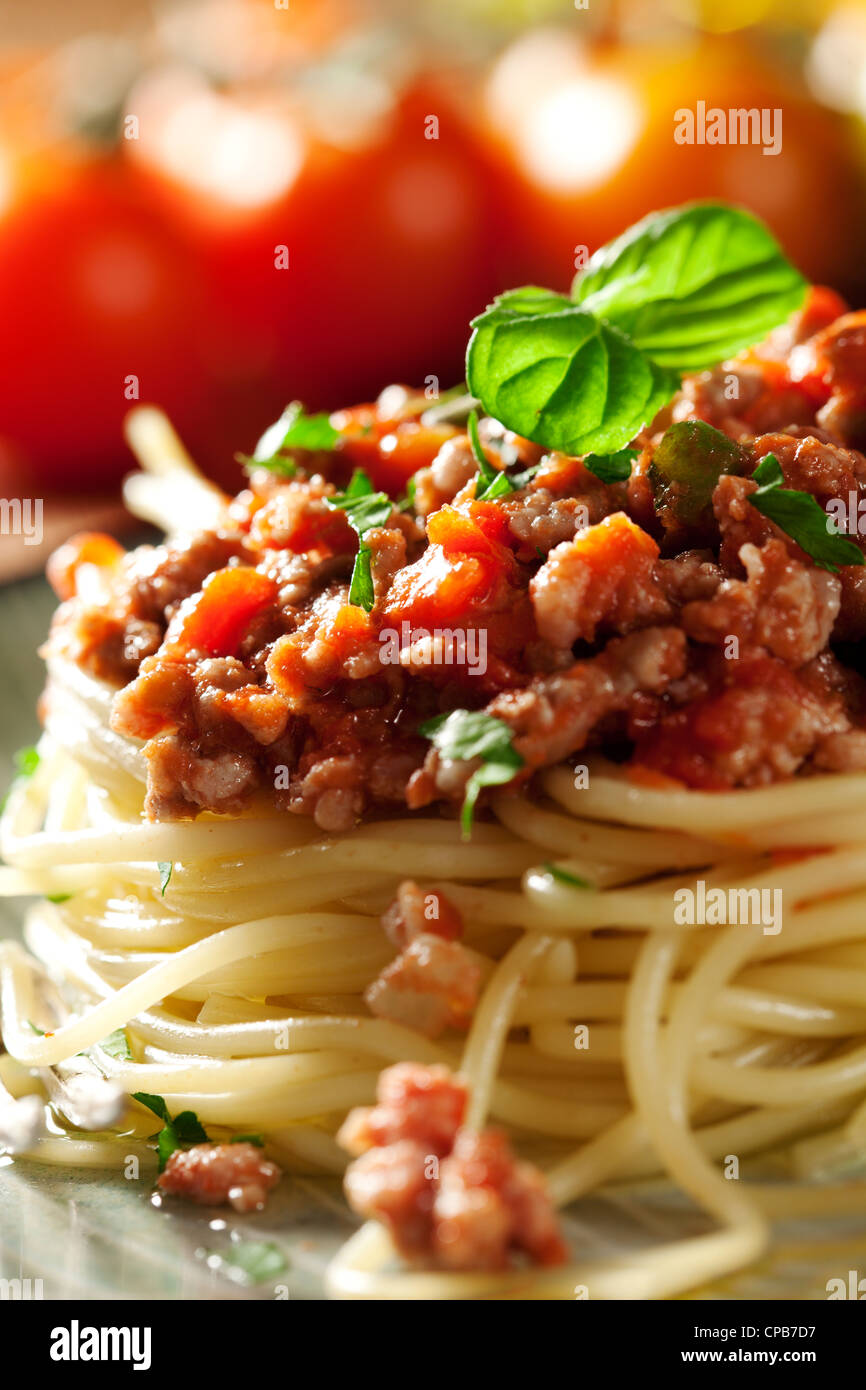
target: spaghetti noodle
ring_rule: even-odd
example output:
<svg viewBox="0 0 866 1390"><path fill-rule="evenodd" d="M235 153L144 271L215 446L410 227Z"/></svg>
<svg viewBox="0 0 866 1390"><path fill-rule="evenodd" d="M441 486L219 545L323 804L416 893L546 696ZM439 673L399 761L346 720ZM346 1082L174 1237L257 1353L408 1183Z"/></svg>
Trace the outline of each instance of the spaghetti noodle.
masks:
<svg viewBox="0 0 866 1390"><path fill-rule="evenodd" d="M334 1137L348 1109L372 1102L380 1069L401 1059L443 1064L467 1078L470 1128L496 1120L521 1151L543 1165L554 1201L564 1206L603 1185L664 1173L700 1207L715 1226L707 1233L618 1260L497 1274L389 1271L393 1250L384 1229L369 1222L350 1240L328 1272L331 1294L377 1298L572 1297L577 1286L596 1298L664 1297L741 1267L767 1247L773 1215L866 1209L866 1183L818 1184L812 1179L851 1172L866 1130L866 811L866 774L834 774L746 790L706 792L634 782L622 768L595 757L580 784L566 765L541 771L530 789L493 796L494 818L464 840L454 819L376 815L350 831L324 833L310 820L285 815L259 795L232 818L206 811L181 824L144 823L145 766L140 745L109 727L112 689L55 652L49 659L51 698L35 774L12 789L2 821L2 893L43 897L26 918L26 946L0 944L0 1003L6 1052L0 1058L0 1083L16 1098L32 1092L50 1102L45 1071L84 1052L123 1094L159 1094L173 1112L191 1109L213 1133L261 1129L270 1150L295 1172L341 1173L347 1162ZM407 876L443 891L467 921L466 941L484 985L466 1041L451 1033L436 1041L366 1010L363 993L390 958L379 915ZM130 484L135 508L170 529L180 510L221 506L157 413L135 413L131 439L149 472ZM148 1162L150 1120L131 1106L110 1134L90 1135L58 1123L26 1151L39 1161L112 1168L132 1151ZM676 921L677 893L780 892L785 928L772 935L760 921L689 925ZM796 1181L779 1187L725 1179L722 1163L791 1142ZM127 1046L118 1053L106 1040L123 1029Z"/></svg>

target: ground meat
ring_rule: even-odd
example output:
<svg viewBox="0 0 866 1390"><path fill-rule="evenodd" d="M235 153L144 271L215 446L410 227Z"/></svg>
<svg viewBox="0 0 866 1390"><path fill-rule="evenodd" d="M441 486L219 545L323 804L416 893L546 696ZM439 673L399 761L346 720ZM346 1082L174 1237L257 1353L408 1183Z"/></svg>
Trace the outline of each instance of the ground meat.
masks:
<svg viewBox="0 0 866 1390"><path fill-rule="evenodd" d="M514 1249L524 1252L536 1265L549 1266L563 1263L568 1253L541 1172L531 1164L515 1161L503 1133L491 1129L479 1133L466 1130L459 1131L451 1154L443 1160L433 1208L433 1251L438 1263L452 1269L503 1269L509 1264L509 1251Z"/></svg>
<svg viewBox="0 0 866 1390"><path fill-rule="evenodd" d="M671 616L671 608L654 571L659 549L653 540L621 512L580 533L574 540L556 546L529 585L539 635L554 647L571 647L576 640L594 641L598 630L622 634L636 627L664 621Z"/></svg>
<svg viewBox="0 0 866 1390"><path fill-rule="evenodd" d="M463 933L463 923L459 911L442 891L424 890L411 880L404 880L399 886L396 897L388 907L382 917L382 925L386 935L393 944L401 948L408 945L423 933L430 933L448 941L456 941Z"/></svg>
<svg viewBox="0 0 866 1390"><path fill-rule="evenodd" d="M839 697L818 693L777 658L755 652L742 655L738 661L726 661L719 654L704 672L704 692L674 711L660 705L654 720L642 706L640 726L631 728L636 742L635 757L638 762L693 787L709 789L764 785L793 775L828 736L847 731L849 723Z"/></svg>
<svg viewBox="0 0 866 1390"><path fill-rule="evenodd" d="M688 550L671 559L660 559L655 566L655 573L662 590L671 603L680 605L703 599L709 599L717 591L723 577L720 567L713 561L711 552L698 550Z"/></svg>
<svg viewBox="0 0 866 1390"><path fill-rule="evenodd" d="M529 767L537 767L561 760L582 747L591 729L611 712L625 708L637 691L659 692L684 672L686 639L677 628L653 628L610 642L600 656L576 663L565 672L535 681L526 689L502 695L491 704L488 711L514 729L514 746Z"/></svg>
<svg viewBox="0 0 866 1390"><path fill-rule="evenodd" d="M430 467L419 471L415 476L415 509L418 515L427 516L447 502L451 502L460 491L478 473L478 464L467 435L459 435L445 441Z"/></svg>
<svg viewBox="0 0 866 1390"><path fill-rule="evenodd" d="M389 1228L401 1253L409 1260L423 1260L429 1250L431 1241L432 1209L435 1187L430 1177L432 1159L421 1143L407 1138L382 1147L371 1148L348 1166L344 1181L345 1194L351 1208L365 1218L375 1217Z"/></svg>
<svg viewBox="0 0 866 1390"><path fill-rule="evenodd" d="M233 1144L201 1144L185 1150L177 1149L171 1155L156 1184L163 1193L182 1197L202 1205L231 1205L236 1211L244 1213L263 1209L268 1193L279 1181L281 1172L277 1165L265 1159L260 1149L247 1141Z"/></svg>
<svg viewBox="0 0 866 1390"><path fill-rule="evenodd" d="M144 546L136 552L129 570L130 590L129 610L138 617L165 625L181 601L199 589L210 574L228 565L232 559L249 560L249 553L240 535L220 532L204 532L183 543L174 543L154 548Z"/></svg>
<svg viewBox="0 0 866 1390"><path fill-rule="evenodd" d="M364 542L371 554L371 571L376 601L381 604L386 597L395 575L406 564L407 556L406 538L398 528L379 527L365 533Z"/></svg>
<svg viewBox="0 0 866 1390"><path fill-rule="evenodd" d="M338 1141L350 1154L360 1154L372 1147L390 1146L402 1140L416 1141L433 1155L442 1155L450 1151L464 1115L468 1096L465 1083L443 1066L425 1066L411 1061L390 1066L380 1074L377 1090L377 1104L371 1108L358 1108L350 1112L338 1135Z"/></svg>
<svg viewBox="0 0 866 1390"><path fill-rule="evenodd" d="M176 734L164 734L150 740L145 749L148 771L148 788L145 803L145 813L153 820L172 820L189 819L202 810L226 814L236 814L243 809L249 795L258 782L258 768L252 757L245 753L223 749L211 755L195 748Z"/></svg>
<svg viewBox="0 0 866 1390"><path fill-rule="evenodd" d="M464 1029L468 1026L478 998L481 979L480 968L466 949L457 941L449 941L429 931L416 936L411 942L366 990L364 997L370 1011L376 1016L389 1019L432 1038L437 1037L447 1028Z"/></svg>
<svg viewBox="0 0 866 1390"><path fill-rule="evenodd" d="M348 1168L344 1185L350 1205L361 1215L385 1222L401 1255L417 1264L452 1270L503 1270L517 1254L539 1265L556 1265L567 1259L567 1250L541 1173L530 1164L516 1160L503 1133L492 1129L477 1132L458 1128L462 1111L449 1110L447 1127L436 1133L437 1148L428 1147L426 1133L418 1132L417 1093L439 1098L449 1085L445 1068L424 1068L410 1063L383 1071L379 1084L379 1106L370 1111L352 1111L338 1138L357 1158ZM387 1101L390 1117L387 1127L372 1119ZM395 1094L393 1073L399 1073L399 1091ZM414 1089L407 1092L409 1077Z"/></svg>
<svg viewBox="0 0 866 1390"><path fill-rule="evenodd" d="M838 318L809 341L794 349L791 355L791 374L793 378L823 392L825 399L817 415L817 422L842 442L860 447L866 446L866 313L859 311Z"/></svg>
<svg viewBox="0 0 866 1390"><path fill-rule="evenodd" d="M743 546L750 543L759 547L772 537L793 548L793 543L753 506L749 502L749 498L758 488L751 479L730 475L721 476L713 494L713 510L721 535L719 562L723 571L730 575L741 575L744 571L739 557Z"/></svg>
<svg viewBox="0 0 866 1390"><path fill-rule="evenodd" d="M741 548L740 559L746 571L747 580L726 579L711 599L688 602L682 610L682 624L689 637L696 641L729 645L732 636L739 645L725 654L739 657L739 646L759 645L795 668L814 658L826 645L839 610L841 583L836 576L798 563L779 540L770 540L760 548L748 543Z"/></svg>
<svg viewBox="0 0 866 1390"><path fill-rule="evenodd" d="M800 437L793 430L785 433L764 434L755 440L753 448L755 460L759 461L770 453L774 454L780 465L787 487L811 493L824 508L829 501L839 498L847 500L850 492L858 494L861 482L866 486L866 459L857 451L845 448L813 433Z"/></svg>

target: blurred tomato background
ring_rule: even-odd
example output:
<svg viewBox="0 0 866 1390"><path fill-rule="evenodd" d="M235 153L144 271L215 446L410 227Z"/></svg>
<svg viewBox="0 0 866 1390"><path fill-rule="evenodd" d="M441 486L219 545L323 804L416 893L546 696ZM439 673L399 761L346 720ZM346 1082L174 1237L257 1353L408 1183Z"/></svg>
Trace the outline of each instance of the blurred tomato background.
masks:
<svg viewBox="0 0 866 1390"><path fill-rule="evenodd" d="M0 10L0 492L111 493L131 462L122 439L122 417L137 399L162 405L203 467L229 485L240 481L235 459L293 397L318 410L373 397L388 381L458 383L469 320L502 288L529 280L565 290L581 258L649 210L696 197L717 196L747 205L767 219L804 272L862 303L866 292L866 7L815 0L387 0L79 0L5 0ZM781 110L782 151L768 157L758 145L682 145L674 141L675 113L703 101L709 107Z"/></svg>

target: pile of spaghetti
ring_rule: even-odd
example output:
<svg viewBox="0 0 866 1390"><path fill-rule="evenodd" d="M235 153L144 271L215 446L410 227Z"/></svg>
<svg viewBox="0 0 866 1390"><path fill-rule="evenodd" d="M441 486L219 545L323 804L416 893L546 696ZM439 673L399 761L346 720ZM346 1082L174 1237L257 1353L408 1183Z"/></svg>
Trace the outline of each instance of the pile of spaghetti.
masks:
<svg viewBox="0 0 866 1390"><path fill-rule="evenodd" d="M544 1171L550 1199L563 1206L604 1185L664 1175L705 1213L703 1233L612 1260L494 1270L397 1269L386 1225L365 1224L330 1268L329 1289L339 1296L449 1298L485 1296L632 1298L669 1296L741 1267L768 1249L773 1218L866 1212L866 785L866 687L855 658L866 629L862 543L823 525L831 498L866 491L862 362L866 317L840 313L834 295L812 295L781 337L691 379L622 455L568 454L530 442L492 414L465 427L402 387L330 420L291 408L248 459L249 488L230 501L199 476L161 415L143 408L130 417L130 438L146 470L127 483L130 507L169 531L166 545L125 554L109 538L80 537L51 561L50 575L62 601L48 644L43 737L2 816L3 894L35 896L21 945L0 943L0 1117L46 1106L50 1132L16 1146L34 1160L119 1168L131 1152L150 1162L152 1118L133 1096L172 1116L190 1113L211 1141L253 1132L289 1171L342 1174L348 1157L336 1138L350 1110L373 1104L382 1070L410 1061L462 1078L467 1135L497 1125L520 1157ZM426 1007L445 988L416 953L410 969L383 928L407 884L453 909L464 930L457 951L474 988L463 1018ZM787 1179L769 1185L748 1177L750 1156L785 1150ZM122 1102L98 1123L99 1083Z"/></svg>

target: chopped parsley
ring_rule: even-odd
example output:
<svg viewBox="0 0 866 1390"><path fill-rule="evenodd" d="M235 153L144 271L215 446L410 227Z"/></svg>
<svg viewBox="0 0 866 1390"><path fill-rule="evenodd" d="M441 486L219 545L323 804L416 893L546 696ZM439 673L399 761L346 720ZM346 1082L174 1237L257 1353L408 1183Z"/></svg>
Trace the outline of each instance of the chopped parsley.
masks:
<svg viewBox="0 0 866 1390"><path fill-rule="evenodd" d="M161 895L164 899L166 890L171 880L173 872L174 866L173 862L165 861L159 861L157 865L159 871Z"/></svg>
<svg viewBox="0 0 866 1390"><path fill-rule="evenodd" d="M132 1098L151 1111L164 1122L164 1128L155 1135L159 1165L159 1172L163 1171L169 1158L177 1149L186 1148L196 1144L209 1141L209 1137L193 1111L182 1111L172 1119L165 1101L161 1096L140 1092L132 1093Z"/></svg>
<svg viewBox="0 0 866 1390"><path fill-rule="evenodd" d="M546 862L543 866L546 871L555 880L571 887L583 890L592 889L593 885L587 880L571 873L552 863Z"/></svg>
<svg viewBox="0 0 866 1390"><path fill-rule="evenodd" d="M359 543L351 579L349 595L350 603L370 612L374 604L375 594L371 569L371 552L364 538L369 531L385 525L391 515L394 504L387 494L374 491L371 481L363 471L359 469L354 472L346 491L326 499L327 505L333 509L343 511L350 525L359 537Z"/></svg>
<svg viewBox="0 0 866 1390"><path fill-rule="evenodd" d="M784 487L784 474L776 456L770 452L762 459L751 478L760 485L748 499L755 508L778 526L808 554L817 566L835 574L842 565L864 565L864 555L857 545L840 533L833 519L827 515L812 494Z"/></svg>
<svg viewBox="0 0 866 1390"><path fill-rule="evenodd" d="M40 757L38 750L33 745L22 748L15 753L13 757L15 772L12 783L0 803L0 813L5 807L9 793L16 783L27 780L32 777L39 765Z"/></svg>
<svg viewBox="0 0 866 1390"><path fill-rule="evenodd" d="M473 409L469 416L467 428L472 450L479 468L478 480L476 484L476 499L489 501L516 490L506 472L494 468L487 459L480 441L477 411Z"/></svg>
<svg viewBox="0 0 866 1390"><path fill-rule="evenodd" d="M512 745L512 731L505 723L483 712L459 709L430 720L420 726L419 732L430 740L442 757L457 761L481 760L481 765L471 775L466 785L461 820L463 839L470 838L475 804L482 787L508 783L525 762Z"/></svg>
<svg viewBox="0 0 866 1390"><path fill-rule="evenodd" d="M224 1251L206 1253L208 1264L219 1269L224 1267L226 1273L239 1282L247 1284L258 1284L274 1279L288 1268L287 1258L279 1247L272 1241L245 1241L230 1244Z"/></svg>
<svg viewBox="0 0 866 1390"><path fill-rule="evenodd" d="M251 456L239 454L237 459L248 468L262 467L291 478L296 472L296 464L291 458L287 458L282 451L290 449L313 451L333 451L340 436L331 424L329 414L307 414L300 402L294 401L288 406L279 419L266 430L258 441Z"/></svg>
<svg viewBox="0 0 866 1390"><path fill-rule="evenodd" d="M112 1058L126 1060L132 1060L132 1056L127 1035L124 1028L119 1028L97 1044L100 1049Z"/></svg>

